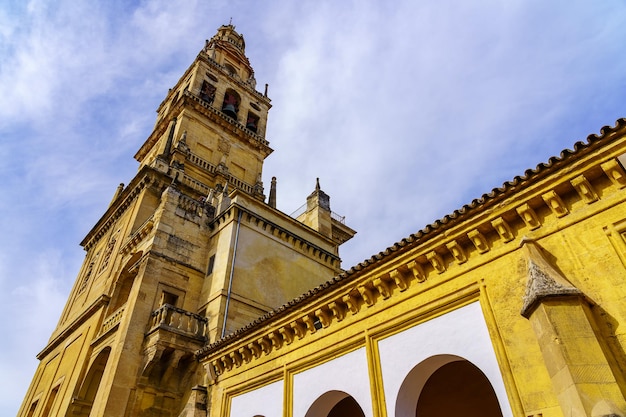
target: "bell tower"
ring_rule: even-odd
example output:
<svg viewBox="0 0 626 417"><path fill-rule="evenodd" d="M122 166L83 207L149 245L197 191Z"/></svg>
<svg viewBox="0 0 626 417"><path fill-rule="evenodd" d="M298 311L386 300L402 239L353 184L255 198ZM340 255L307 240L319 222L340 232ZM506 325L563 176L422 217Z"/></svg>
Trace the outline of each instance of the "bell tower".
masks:
<svg viewBox="0 0 626 417"><path fill-rule="evenodd" d="M86 255L56 329L38 357L40 363L18 416L162 416L199 415L185 411L206 391L206 376L195 358L196 351L257 319L341 272L338 246L356 234L324 204L321 211L316 202L305 219L292 218L276 208L276 186L272 180L272 198L266 204L262 179L264 160L272 151L265 136L270 99L256 90L255 74L246 56L244 39L232 25L223 25L207 43L157 109L156 126L134 156L140 167L127 186L119 186L109 207L81 242Z"/></svg>
<svg viewBox="0 0 626 417"><path fill-rule="evenodd" d="M221 26L216 35L206 42L205 47L158 108L158 116L154 130L135 155L141 166L148 165L160 171L173 173L182 182L196 188L199 192L207 194L210 190L202 185L214 187L218 184L228 184L263 201L263 186L261 181L263 161L272 151L265 136L270 100L267 96L256 91L254 72L245 53L245 42L243 36L237 33L232 25Z"/></svg>

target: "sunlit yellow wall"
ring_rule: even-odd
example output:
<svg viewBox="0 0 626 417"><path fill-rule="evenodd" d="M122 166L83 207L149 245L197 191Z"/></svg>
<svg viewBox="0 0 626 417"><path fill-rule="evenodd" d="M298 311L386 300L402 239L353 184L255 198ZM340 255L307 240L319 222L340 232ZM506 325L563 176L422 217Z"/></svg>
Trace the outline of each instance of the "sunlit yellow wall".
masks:
<svg viewBox="0 0 626 417"><path fill-rule="evenodd" d="M291 307L233 339L203 351L201 362L207 371L211 416L228 416L232 398L278 381L284 383L284 415L290 415L293 403L293 375L364 347L367 352L373 414L386 416L389 398L382 383L380 358L377 353L378 341L448 314L475 301L479 303L506 391L511 410L515 416L561 416L580 411L584 416L601 409L625 410L623 379L626 312L625 294L626 222L626 174L616 158L626 152L625 128L619 126L598 144L561 163L538 170L531 178L518 181L507 192L494 196L495 204L477 204L468 215L449 219L414 237L419 243L399 245L380 261L362 270L357 269ZM539 306L562 305L566 314L552 314L549 323L570 344L568 354L552 353L560 341L542 339L537 332L534 314L528 320L521 313L529 276L529 256L522 246L524 241L537 246L549 264L583 294L580 306L570 298L549 298ZM563 380L551 371L550 362L557 359L565 361L563 366L573 371L573 382ZM581 407L574 412L570 406L574 397L583 398ZM594 379L594 370L603 370L603 380ZM324 327L315 331L312 324L319 319ZM582 332L591 340L572 336ZM569 392L570 398L559 396L561 392Z"/></svg>

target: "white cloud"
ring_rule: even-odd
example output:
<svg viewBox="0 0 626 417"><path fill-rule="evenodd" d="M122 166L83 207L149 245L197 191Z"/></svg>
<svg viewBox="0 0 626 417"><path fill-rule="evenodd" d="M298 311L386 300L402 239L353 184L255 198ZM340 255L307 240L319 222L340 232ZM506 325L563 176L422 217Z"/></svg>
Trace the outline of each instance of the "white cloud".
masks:
<svg viewBox="0 0 626 417"><path fill-rule="evenodd" d="M34 275L28 280L14 281L20 274L13 270L8 270L6 258L0 258L0 286L2 290L0 294L1 314L8 319L3 322L3 332L10 336L4 340L0 362L0 368L4 377L12 383L5 385L0 396L0 410L5 411L4 415L14 415L36 368L36 361L24 357L25 352L32 357L45 346L41 343L47 339L58 321L64 302L69 292L68 264L59 251L49 248L46 253L37 254L22 266Z"/></svg>
<svg viewBox="0 0 626 417"><path fill-rule="evenodd" d="M131 157L153 128L156 107L215 30L230 19L246 37L247 49L260 89L267 82L274 107L270 113L268 137L275 152L264 164L266 188L272 175L278 176L278 206L287 213L299 207L314 187L316 176L331 199L331 205L359 234L340 251L348 268L555 154L623 115L623 87L626 83L626 60L622 56L626 13L618 0L594 4L573 1L566 8L554 3L519 1L407 1L298 2L194 1L109 2L41 1L0 6L0 89L1 181L0 226L5 233L0 239L0 270L4 294L13 294L8 315L20 319L2 326L21 326L19 340L29 348L2 352L16 363L29 363L31 369L21 375L11 364L1 363L3 370L24 382L0 401L0 414L14 414L35 364L33 355L44 346L52 328L83 256L77 244L103 211L119 182L128 182L137 166ZM45 324L37 316L51 316Z"/></svg>

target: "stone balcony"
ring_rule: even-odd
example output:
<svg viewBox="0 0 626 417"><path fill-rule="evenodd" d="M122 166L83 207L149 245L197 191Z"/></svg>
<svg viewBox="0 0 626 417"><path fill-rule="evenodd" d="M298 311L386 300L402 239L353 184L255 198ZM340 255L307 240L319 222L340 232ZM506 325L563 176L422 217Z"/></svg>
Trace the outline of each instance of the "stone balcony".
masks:
<svg viewBox="0 0 626 417"><path fill-rule="evenodd" d="M148 329L145 335L143 352L144 356L142 376L153 384L161 386L170 385L173 376L180 373L190 366L190 362L195 352L203 346L207 340L206 333L208 319L199 315L165 303L151 314Z"/></svg>
<svg viewBox="0 0 626 417"><path fill-rule="evenodd" d="M149 337L154 333L162 330L173 333L203 342L206 340L205 336L207 321L205 317L190 312L173 306L169 304L164 304L152 313L150 323L150 327L145 337Z"/></svg>

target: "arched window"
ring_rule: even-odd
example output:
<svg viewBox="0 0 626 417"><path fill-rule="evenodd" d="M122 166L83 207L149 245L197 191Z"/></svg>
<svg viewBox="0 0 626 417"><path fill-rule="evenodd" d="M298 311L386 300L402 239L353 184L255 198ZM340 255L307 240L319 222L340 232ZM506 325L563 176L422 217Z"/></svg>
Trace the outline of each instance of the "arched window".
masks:
<svg viewBox="0 0 626 417"><path fill-rule="evenodd" d="M365 417L363 410L353 397L342 391L328 391L315 400L304 417Z"/></svg>
<svg viewBox="0 0 626 417"><path fill-rule="evenodd" d="M205 101L212 104L215 98L216 87L204 80L200 91L200 98Z"/></svg>
<svg viewBox="0 0 626 417"><path fill-rule="evenodd" d="M73 399L70 412L67 414L79 417L85 417L89 416L101 382L111 349L110 347L106 347L98 354L92 363L86 375L80 388L79 395Z"/></svg>
<svg viewBox="0 0 626 417"><path fill-rule="evenodd" d="M395 412L395 417L441 417L453 415L462 415L466 417L502 417L500 406L494 390L490 382L481 370L470 362L460 357L452 355L435 355L420 363L411 370L401 385L397 398Z"/></svg>
<svg viewBox="0 0 626 417"><path fill-rule="evenodd" d="M246 122L246 128L250 130L255 133L257 133L259 120L259 116L251 112L248 112L248 114Z"/></svg>
<svg viewBox="0 0 626 417"><path fill-rule="evenodd" d="M117 280L108 310L108 315L112 314L126 303L130 294L134 280L137 274L137 270L135 265L142 255L142 252L136 252L129 260L124 267Z"/></svg>
<svg viewBox="0 0 626 417"><path fill-rule="evenodd" d="M224 66L229 75L234 76L238 75L237 72L237 71L231 64L227 63L225 63Z"/></svg>
<svg viewBox="0 0 626 417"><path fill-rule="evenodd" d="M237 120L237 116L239 109L239 105L241 100L238 94L232 89L228 89L225 93L223 102L222 107L222 112L233 119Z"/></svg>

